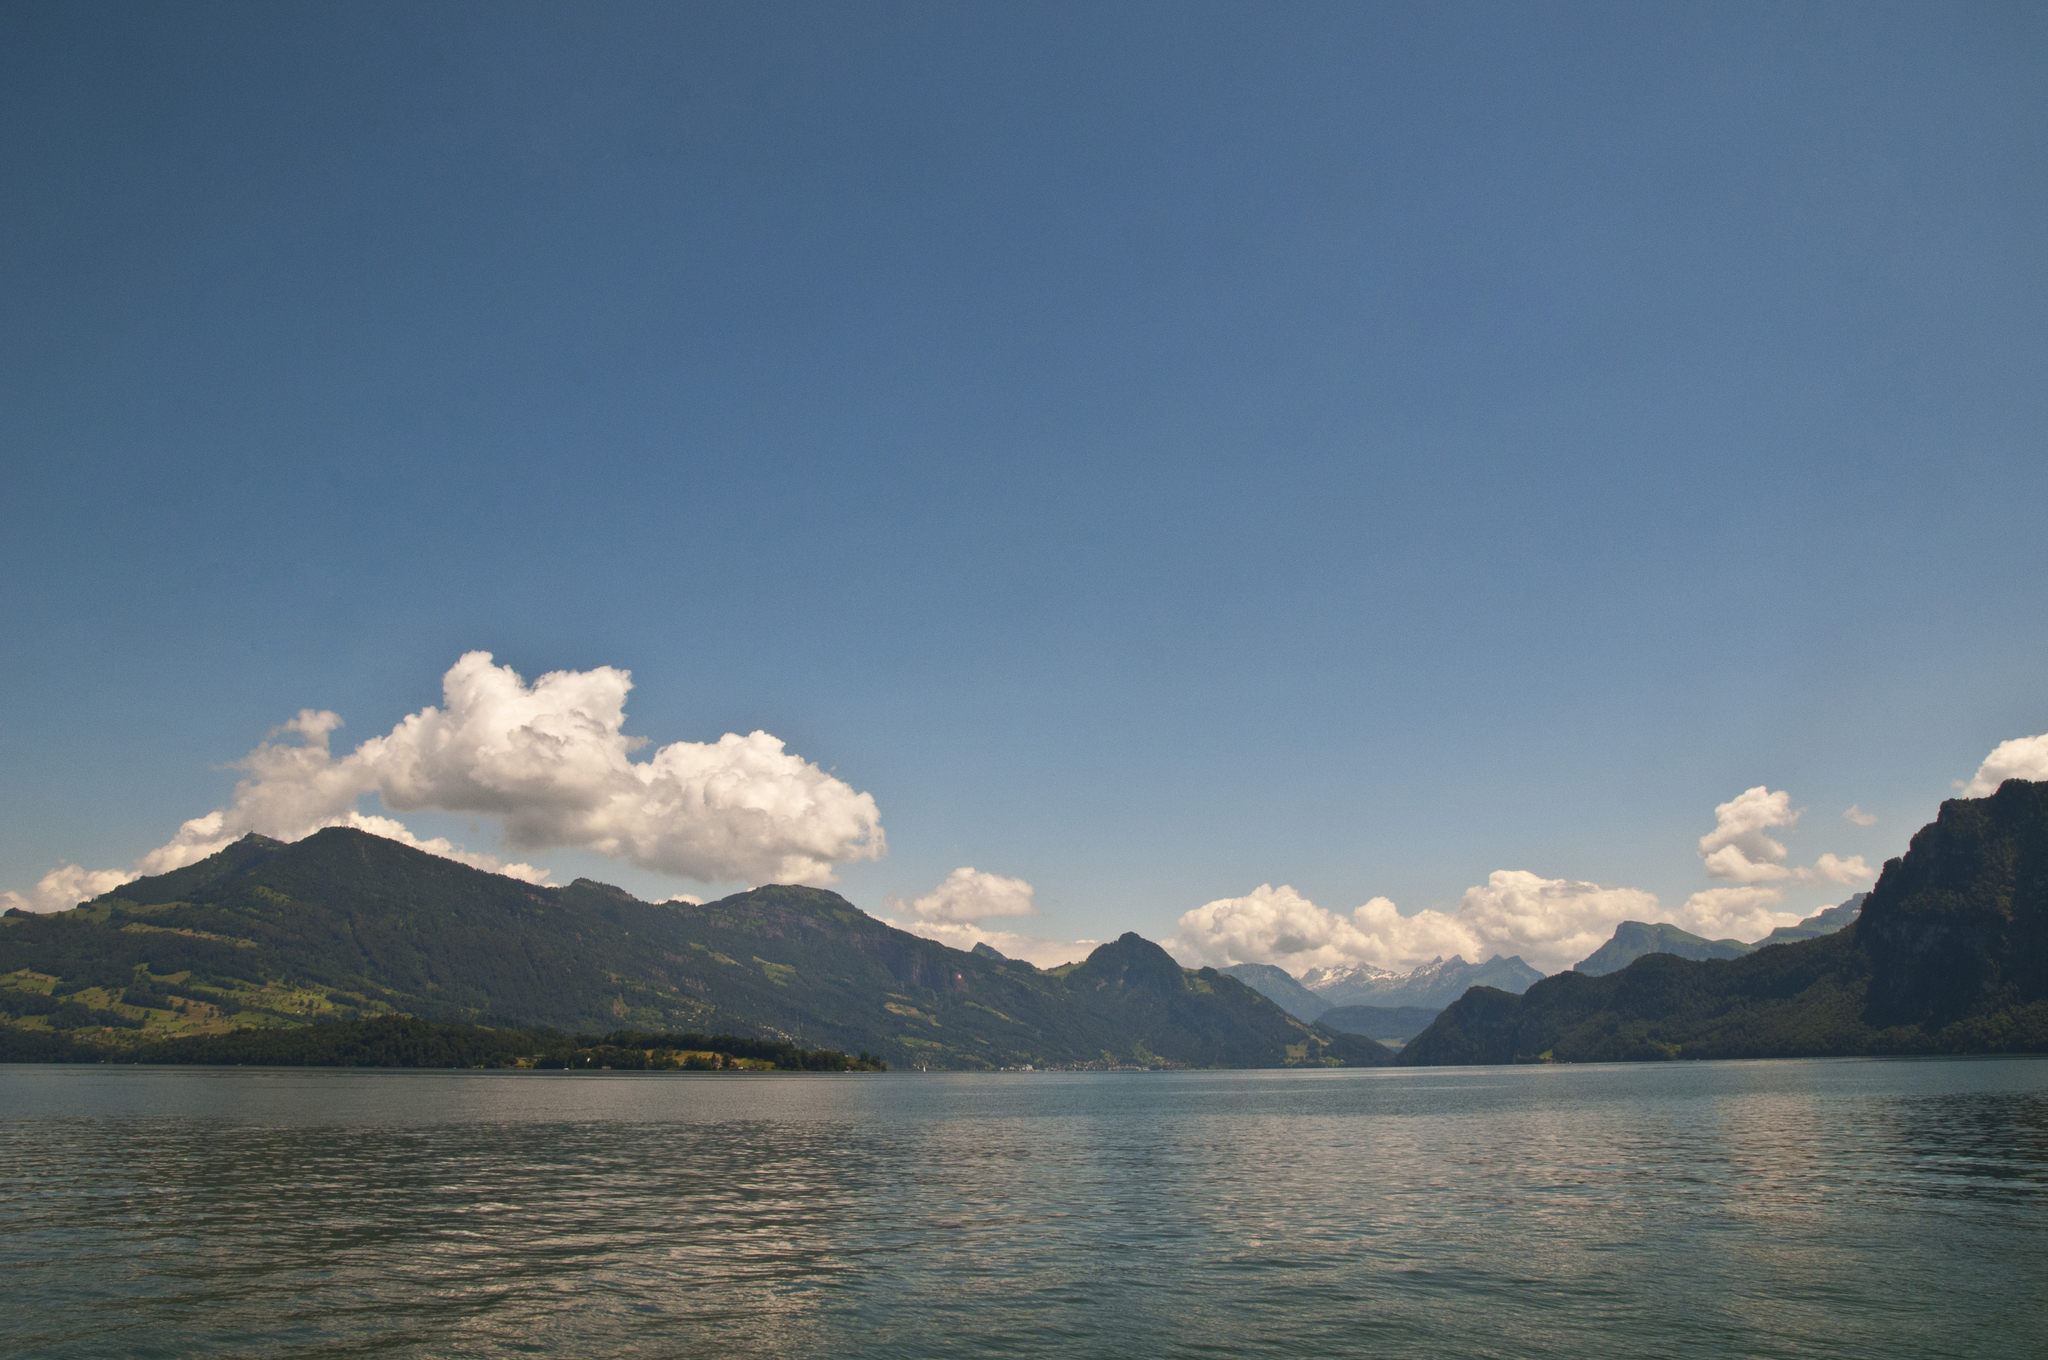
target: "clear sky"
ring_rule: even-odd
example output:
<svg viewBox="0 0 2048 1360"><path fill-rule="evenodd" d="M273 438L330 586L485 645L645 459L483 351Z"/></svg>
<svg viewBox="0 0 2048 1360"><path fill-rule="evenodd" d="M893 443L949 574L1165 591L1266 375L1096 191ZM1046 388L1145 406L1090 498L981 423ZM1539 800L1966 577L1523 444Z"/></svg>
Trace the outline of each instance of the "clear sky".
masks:
<svg viewBox="0 0 2048 1360"><path fill-rule="evenodd" d="M1700 890L1763 885L1799 914L1846 896L1855 875L1806 872L1824 852L1877 867L1998 744L2048 726L2048 13L2034 5L1176 4L1093 5L23 4L0 5L0 661L0 886L26 894L53 865L126 869L232 795L237 761L302 708L336 712L335 758L443 698L442 676L476 650L518 673L631 671L623 730L661 747L762 730L784 743L797 785L871 797L886 840L812 837L857 904L921 898L963 865L1033 885L1038 916L1005 925L1047 939L1172 936L1186 911L1273 884L1340 915L1374 899L1452 914L1498 870L1654 894L1668 915ZM695 830L663 822L630 854L527 819L522 796L413 785L412 832L654 896L745 887L757 861L676 850ZM1721 806L1758 787L1804 818L1732 826L1761 877L1710 876L1700 847ZM392 814L389 769L358 810ZM661 865L727 873L708 887Z"/></svg>

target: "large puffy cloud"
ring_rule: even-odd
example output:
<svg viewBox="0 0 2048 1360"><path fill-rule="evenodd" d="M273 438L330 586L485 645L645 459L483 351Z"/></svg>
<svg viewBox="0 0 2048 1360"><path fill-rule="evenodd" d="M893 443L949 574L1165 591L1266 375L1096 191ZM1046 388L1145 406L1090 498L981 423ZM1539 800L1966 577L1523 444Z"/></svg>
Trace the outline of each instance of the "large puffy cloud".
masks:
<svg viewBox="0 0 2048 1360"><path fill-rule="evenodd" d="M887 846L874 799L790 752L769 733L727 734L714 743L676 742L641 762L630 758L646 742L622 732L630 673L612 667L548 673L529 685L485 651L466 654L443 676L443 706L424 708L342 758L334 757L329 739L342 720L329 711L304 710L244 758L231 805L186 822L171 841L137 860L135 872L60 868L43 877L30 900L8 893L8 903L49 911L74 904L73 888L104 891L139 874L162 873L202 859L252 831L290 842L328 826L354 826L483 868L544 882L543 871L464 850L441 838L421 840L394 818L358 811L359 799L376 792L388 810L475 813L499 819L508 845L525 852L582 847L653 870L702 881L831 883L836 863L881 857Z"/></svg>
<svg viewBox="0 0 2048 1360"><path fill-rule="evenodd" d="M1986 757L1970 782L1954 781L1964 798L1978 798L1990 795L2007 779L2016 778L2034 781L2048 781L2048 733L2004 741Z"/></svg>
<svg viewBox="0 0 2048 1360"><path fill-rule="evenodd" d="M893 894L885 900L893 910L908 915L907 921L881 917L891 925L965 951L983 943L1011 958L1020 959L1045 968L1085 958L1100 942L1094 941L1058 941L1007 930L992 930L981 924L985 917L1035 916L1034 887L1027 881L963 866L955 869L931 892L906 900Z"/></svg>
<svg viewBox="0 0 2048 1360"><path fill-rule="evenodd" d="M1275 963L1297 973L1311 967L1341 967L1369 961L1377 964L1386 952L1364 923L1320 907L1288 885L1261 885L1245 896L1214 900L1181 915L1176 935L1164 943L1185 964L1220 966L1246 962ZM1380 897L1353 913L1361 918L1381 904L1391 909L1392 903ZM1461 936L1454 950L1465 946Z"/></svg>
<svg viewBox="0 0 2048 1360"><path fill-rule="evenodd" d="M1525 871L1495 871L1483 885L1468 889L1454 912L1427 910L1404 916L1390 899L1378 896L1344 916L1319 907L1291 887L1264 885L1244 896L1213 901L1184 914L1168 946L1182 961L1195 964L1272 963L1298 974L1312 968L1338 968L1362 965L1403 972L1434 958L1458 955L1476 963L1496 954L1518 955L1544 971L1560 970L1600 946L1622 918L1654 919L1657 897L1641 890L1539 876Z"/></svg>
<svg viewBox="0 0 2048 1360"><path fill-rule="evenodd" d="M1524 871L1495 871L1485 886L1467 889L1457 914L1487 938L1489 951L1519 955L1546 972L1562 970L1607 942L1619 920L1656 920L1659 898L1644 890L1578 881L1545 879Z"/></svg>
<svg viewBox="0 0 2048 1360"><path fill-rule="evenodd" d="M1715 807L1716 827L1698 841L1698 852L1710 877L1747 885L1780 882L1809 886L1823 883L1846 886L1868 881L1875 875L1860 856L1844 858L1831 853L1822 854L1812 867L1789 866L1787 846L1767 834L1771 829L1795 829L1804 809L1792 809L1789 791L1772 791L1760 784Z"/></svg>
<svg viewBox="0 0 2048 1360"><path fill-rule="evenodd" d="M640 763L628 758L644 742L622 733L630 673L609 667L544 675L530 686L484 651L464 655L444 678L444 709L424 708L350 756L389 808L481 813L500 818L509 844L527 851L579 846L650 869L703 881L835 883L835 863L881 858L887 847L874 799L790 752L769 733L726 734L714 743L673 742Z"/></svg>

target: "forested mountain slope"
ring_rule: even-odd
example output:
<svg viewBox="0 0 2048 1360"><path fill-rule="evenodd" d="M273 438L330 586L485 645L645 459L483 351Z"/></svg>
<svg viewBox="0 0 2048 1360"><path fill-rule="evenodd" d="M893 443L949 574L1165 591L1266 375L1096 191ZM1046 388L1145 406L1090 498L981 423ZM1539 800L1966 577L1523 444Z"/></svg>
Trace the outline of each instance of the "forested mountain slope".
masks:
<svg viewBox="0 0 2048 1360"><path fill-rule="evenodd" d="M1157 946L1128 935L1080 964L1053 971L952 949L882 924L831 891L770 885L702 906L650 903L585 879L564 888L537 887L470 868L357 830L329 829L290 846L252 836L190 868L136 881L73 911L46 917L10 914L0 936L0 1019L23 1031L91 1031L103 1042L397 1012L438 1020L599 1032L621 1029L749 1033L850 1052L867 1049L900 1066L968 1067L1091 1063L1212 1066L1384 1063L1391 1055L1366 1039L1307 1027L1246 987L1211 970L1183 971Z"/></svg>

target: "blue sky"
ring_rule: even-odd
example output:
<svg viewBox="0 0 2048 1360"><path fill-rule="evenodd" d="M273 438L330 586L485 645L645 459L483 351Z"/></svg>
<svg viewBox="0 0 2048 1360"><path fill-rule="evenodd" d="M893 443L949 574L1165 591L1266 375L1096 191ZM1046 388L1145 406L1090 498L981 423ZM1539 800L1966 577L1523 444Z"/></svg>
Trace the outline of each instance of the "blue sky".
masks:
<svg viewBox="0 0 2048 1360"><path fill-rule="evenodd" d="M966 865L1031 882L1045 938L1167 937L1188 909L1280 883L1339 913L1375 898L1448 911L1498 869L1654 892L1668 909L1711 885L1696 846L1720 804L1761 785L1806 808L1785 861L1890 856L1999 742L2047 730L2048 23L2034 6L133 5L12 5L0 24L0 446L6 503L0 886L26 891L51 865L126 866L229 797L237 760L303 707L340 713L337 753L441 699L442 673L476 649L532 680L552 670L630 669L626 730L665 745L763 729L877 804L889 854L843 865L842 891L876 912ZM413 830L656 895L706 888L583 849L524 855L491 816L421 810ZM1846 893L1803 883L1783 907L1808 911Z"/></svg>

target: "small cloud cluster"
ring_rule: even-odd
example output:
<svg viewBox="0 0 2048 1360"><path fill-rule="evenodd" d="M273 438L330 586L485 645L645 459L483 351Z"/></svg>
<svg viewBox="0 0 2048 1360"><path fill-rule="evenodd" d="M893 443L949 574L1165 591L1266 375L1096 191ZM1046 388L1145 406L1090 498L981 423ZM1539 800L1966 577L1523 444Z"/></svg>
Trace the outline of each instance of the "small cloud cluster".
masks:
<svg viewBox="0 0 2048 1360"><path fill-rule="evenodd" d="M1186 963L1222 966L1242 962L1273 963L1299 975L1311 968L1374 967L1403 973L1434 958L1459 955L1477 963L1495 954L1518 955L1546 972L1560 970L1600 946L1620 919L1648 917L1656 912L1657 897L1641 890L1562 879L1547 879L1530 872L1505 870L1491 873L1486 884L1468 888L1454 912L1427 910L1404 916L1390 899L1378 896L1344 916L1321 908L1289 886L1262 885L1246 896L1216 900L1183 914L1167 947Z"/></svg>
<svg viewBox="0 0 2048 1360"><path fill-rule="evenodd" d="M2048 733L2004 741L1986 757L1970 781L1953 781L1963 798L1978 798L1989 796L2006 780L2016 778L2033 781L2048 781Z"/></svg>
<svg viewBox="0 0 2048 1360"><path fill-rule="evenodd" d="M88 870L74 864L66 863L45 873L27 896L13 891L0 892L0 910L24 910L36 912L52 912L64 910L114 889L138 876L133 872L120 870Z"/></svg>
<svg viewBox="0 0 2048 1360"><path fill-rule="evenodd" d="M1800 919L1800 913L1777 910L1790 887L1859 886L1876 877L1861 855L1844 858L1831 852L1821 854L1811 866L1790 866L1787 847L1768 832L1796 829L1804 809L1793 809L1789 790L1772 791L1760 784L1715 807L1716 827L1698 840L1698 853L1709 876L1739 885L1695 891L1669 920L1683 929L1706 938L1752 940ZM1875 824L1877 819L1853 804L1842 816L1859 827Z"/></svg>
<svg viewBox="0 0 2048 1360"><path fill-rule="evenodd" d="M1789 886L1856 885L1873 877L1862 858L1823 853L1810 867L1792 867L1786 847L1768 832L1795 827L1801 813L1792 807L1789 793L1757 786L1716 807L1716 827L1697 843L1708 875L1740 885L1695 892L1676 913L1663 910L1655 894L1633 888L1547 877L1520 870L1494 871L1485 884L1466 889L1454 911L1427 910L1405 915L1386 897L1375 897L1345 916L1323 909L1289 886L1262 885L1247 895L1213 901L1184 914L1168 946L1184 963L1218 965L1251 962L1276 964L1294 973L1365 965L1401 973L1439 957L1460 956L1477 963L1495 954L1516 955L1549 973L1567 968L1607 942L1620 920L1665 921L1710 938L1754 939L1801 918L1776 910Z"/></svg>
<svg viewBox="0 0 2048 1360"><path fill-rule="evenodd" d="M907 911L919 921L929 923L970 923L988 916L1027 916L1036 914L1033 885L1020 878L1009 878L964 866L953 870L933 892L906 901L892 894L886 899L894 910Z"/></svg>
<svg viewBox="0 0 2048 1360"><path fill-rule="evenodd" d="M1812 867L1796 868L1785 864L1788 854L1784 844L1765 833L1774 828L1795 829L1804 809L1792 809L1789 791L1770 791L1760 784L1715 808L1716 828L1699 839L1698 852L1710 877L1746 884L1782 881L1807 887L1824 883L1848 886L1867 881L1874 876L1860 855L1846 859L1824 852Z"/></svg>
<svg viewBox="0 0 2048 1360"><path fill-rule="evenodd" d="M421 840L392 817L361 813L356 804L373 792L391 812L430 810L488 815L500 821L507 844L527 852L580 847L648 869L702 881L831 883L836 863L881 858L887 846L874 799L792 753L766 731L663 746L642 762L630 758L646 741L622 732L630 673L613 667L547 673L530 685L482 651L465 654L443 677L443 706L423 709L338 759L329 740L342 721L334 712L303 710L236 765L245 772L230 805L186 822L169 843L139 858L133 872L62 867L44 876L30 900L8 893L8 903L55 911L139 875L160 873L197 862L252 831L290 842L330 826L354 826L467 864L538 882L544 871L461 849L444 839Z"/></svg>
<svg viewBox="0 0 2048 1360"><path fill-rule="evenodd" d="M886 923L961 950L970 950L977 944L985 944L1008 957L1023 960L1040 967L1051 967L1085 958L1100 941L1056 941L1010 931L989 929L980 923L987 917L1015 917L1036 915L1035 890L1028 881L963 866L953 870L933 891L907 900L893 894L886 899L892 910L908 915L908 920L883 919Z"/></svg>

